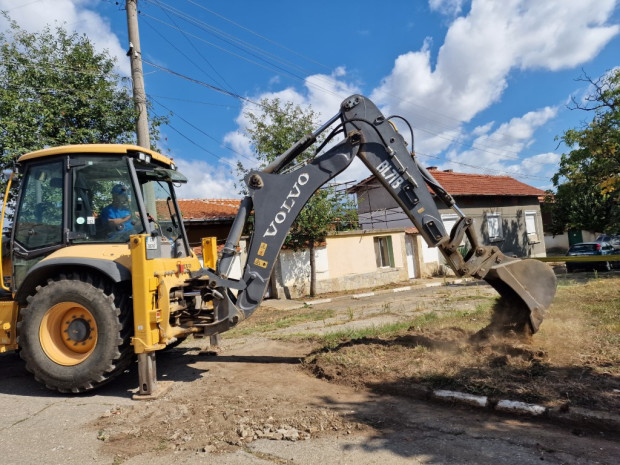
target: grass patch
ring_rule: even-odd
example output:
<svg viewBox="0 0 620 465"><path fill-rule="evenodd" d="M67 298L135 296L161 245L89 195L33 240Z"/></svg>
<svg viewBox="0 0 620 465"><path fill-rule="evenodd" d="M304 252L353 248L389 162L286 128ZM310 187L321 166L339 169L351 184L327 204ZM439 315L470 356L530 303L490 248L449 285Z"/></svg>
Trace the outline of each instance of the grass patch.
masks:
<svg viewBox="0 0 620 465"><path fill-rule="evenodd" d="M286 328L308 322L323 321L335 316L335 311L328 309L309 309L289 311L290 310L279 310L260 308L250 318L237 327L223 334L226 338L245 337L254 334L260 334Z"/></svg>
<svg viewBox="0 0 620 465"><path fill-rule="evenodd" d="M318 375L345 384L361 386L382 392L406 395L413 385L455 390L494 397L541 403L550 406L566 404L605 410L620 410L620 277L600 275L588 281L563 282L539 332L529 340L515 335L491 335L486 338L473 337L489 323L493 302L486 302L469 311L452 310L427 313L407 322L313 337L322 347L306 359L306 367ZM436 302L437 309L443 304Z"/></svg>

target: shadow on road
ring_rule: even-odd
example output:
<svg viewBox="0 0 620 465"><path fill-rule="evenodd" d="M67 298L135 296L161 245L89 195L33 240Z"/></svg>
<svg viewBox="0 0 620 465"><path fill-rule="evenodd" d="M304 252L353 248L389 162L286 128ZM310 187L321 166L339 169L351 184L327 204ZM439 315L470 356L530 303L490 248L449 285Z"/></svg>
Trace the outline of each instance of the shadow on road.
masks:
<svg viewBox="0 0 620 465"><path fill-rule="evenodd" d="M129 397L138 390L138 367L135 361L124 373L94 391L80 394L67 394L50 390L35 380L33 375L26 370L25 363L15 351L10 353L0 354L0 394L56 398L104 396L115 397ZM186 355L187 349L176 348L168 351L157 353L157 361L158 381L191 382L202 377L203 373L207 371L190 366L199 359L194 355Z"/></svg>

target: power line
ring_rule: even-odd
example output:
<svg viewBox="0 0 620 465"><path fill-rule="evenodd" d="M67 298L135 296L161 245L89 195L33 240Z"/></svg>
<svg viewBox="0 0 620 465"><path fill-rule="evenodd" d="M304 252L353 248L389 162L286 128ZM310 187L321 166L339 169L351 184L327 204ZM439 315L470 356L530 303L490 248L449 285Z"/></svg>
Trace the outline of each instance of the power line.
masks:
<svg viewBox="0 0 620 465"><path fill-rule="evenodd" d="M9 12L18 9L37 3L38 3L42 0L34 0L30 2L10 8L3 10Z"/></svg>
<svg viewBox="0 0 620 465"><path fill-rule="evenodd" d="M223 104L211 102L202 101L186 99L166 96L159 95L149 94L150 96L161 99L177 101L187 103L203 105L207 106L222 107L229 107L229 104Z"/></svg>
<svg viewBox="0 0 620 465"><path fill-rule="evenodd" d="M187 35L211 46L227 53L235 57L262 68L271 71L281 72L288 75L293 78L302 82L306 82L304 77L295 74L275 64L271 63L267 60L257 56L256 54L247 52L252 56L262 61L263 63L256 61L215 44L202 38L186 32ZM142 13L142 16L144 16L168 26L176 30L180 30L180 29L164 21L149 15ZM339 95L331 91L313 83L309 83L307 84L325 92L330 93L333 95Z"/></svg>
<svg viewBox="0 0 620 465"><path fill-rule="evenodd" d="M327 93L344 98L341 94L332 91L312 82L306 82L305 78L294 73L274 63L269 61L270 59L278 61L283 65L298 69L310 75L310 71L300 67L288 61L235 37L228 34L224 33L193 17L186 17L185 13L180 13L180 17L204 30L211 32L218 36L227 43L247 53L263 62L261 63L239 54L192 34L185 32L185 34L233 56L270 71L281 72L312 87ZM182 31L181 29L162 20L141 11L142 15L176 30ZM323 77L319 75L317 81L324 81ZM266 57L266 59L256 55L257 53ZM213 29L218 32L212 32ZM231 40L236 43L231 43Z"/></svg>
<svg viewBox="0 0 620 465"><path fill-rule="evenodd" d="M205 136L219 144L221 142L216 138L209 134L186 119L179 115L175 114L175 116L188 125ZM257 160L251 158L246 155L242 153L238 152L231 147L224 145L225 148L239 156L247 159L254 162ZM172 110L164 105L151 96L152 100L163 108L172 113ZM222 161L226 161L215 154L216 158Z"/></svg>
<svg viewBox="0 0 620 465"><path fill-rule="evenodd" d="M503 159L509 159L523 161L523 158L516 155L520 152L505 149L499 152L493 150L494 146L485 145L473 142L464 146L468 149L484 152L494 155ZM225 17L206 8L202 7L201 8L258 37L278 45L277 42L269 40L265 37L258 34L251 30L232 21ZM420 126L417 129L453 143L459 143L459 140ZM191 22L195 24L197 23L208 28L212 31L217 31L217 34L224 34L229 38L232 36L212 27L201 21L192 18ZM255 50L259 50L261 53L266 54L265 50L249 45L240 39L234 38L237 43L243 44L247 47L251 47ZM276 69L284 71L288 74L297 79L304 79L283 69L271 63ZM183 19L188 20L185 13L180 12L176 9L172 9ZM440 116L452 119L462 125L462 120L456 119L437 113ZM245 60L262 67L265 67L259 63L254 62L244 57L239 57ZM542 166L546 166L547 164L535 161L531 161L531 163ZM332 94L336 95L336 93L327 90L318 85L319 90L327 91ZM278 60L285 65L293 65L288 61ZM428 109L409 101L415 106L428 110ZM474 165L468 165L466 166L484 169L483 167L477 167ZM190 3L200 7L201 6L189 0ZM514 156L508 155L507 151L515 154ZM422 117L430 122L432 120L427 117ZM161 2L157 1L156 4L161 7ZM288 51L295 52L290 49L282 47ZM296 54L306 59L303 55ZM265 56L273 56L273 54L269 54ZM536 178L530 175L527 177ZM203 40L195 36L198 40ZM215 44L208 43L211 45L216 46Z"/></svg>
<svg viewBox="0 0 620 465"><path fill-rule="evenodd" d="M236 167L233 163L228 160L217 155L211 151L207 149L182 132L172 125L173 124L168 123L167 126L179 135L190 143L211 156L214 157L222 162L227 163L232 167Z"/></svg>
<svg viewBox="0 0 620 465"><path fill-rule="evenodd" d="M186 32L180 29L181 34L182 34L187 42L193 49L195 53L203 59L215 73L224 83L229 89L234 90L230 84L226 80L217 70L211 63L200 51L190 39L187 35ZM170 17L169 13L160 6L160 8L173 23L178 27L178 26L172 17ZM208 77L210 74L203 70ZM197 63L194 65L198 67ZM190 62L192 61L190 58ZM203 69L199 67L199 69ZM216 81L216 79L213 80Z"/></svg>
<svg viewBox="0 0 620 465"><path fill-rule="evenodd" d="M226 17L207 8L203 6L192 0L186 0L190 3L238 27L243 30L248 32L253 35L262 39L283 49L308 61L316 64L323 67L328 70L332 69L328 66L311 58L305 56L267 37L261 35L250 29L231 20Z"/></svg>
<svg viewBox="0 0 620 465"><path fill-rule="evenodd" d="M158 6L163 9L166 9L188 22L215 36L232 46L245 51L256 58L260 58L257 54L266 57L266 61L270 59L285 65L303 71L307 71L302 68L289 61L254 44L246 41L232 34L223 31L203 21L192 15L188 15L180 10L157 1Z"/></svg>
<svg viewBox="0 0 620 465"><path fill-rule="evenodd" d="M253 104L258 104L251 100L236 93L227 90L217 86L212 85L198 79L193 78L181 73L172 70L168 68L154 63L143 58L143 63L147 64L155 68L168 73L189 81L194 83L208 88L215 91L242 101L246 101Z"/></svg>

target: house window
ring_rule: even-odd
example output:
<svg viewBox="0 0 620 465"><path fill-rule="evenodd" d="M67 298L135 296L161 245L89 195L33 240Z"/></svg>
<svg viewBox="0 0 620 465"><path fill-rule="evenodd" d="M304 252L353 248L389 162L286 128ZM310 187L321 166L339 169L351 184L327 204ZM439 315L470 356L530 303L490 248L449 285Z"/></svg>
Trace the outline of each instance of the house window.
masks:
<svg viewBox="0 0 620 465"><path fill-rule="evenodd" d="M501 213L486 213L487 228L490 241L496 241L502 239L501 219Z"/></svg>
<svg viewBox="0 0 620 465"><path fill-rule="evenodd" d="M537 211L525 211L525 223L527 234L529 244L530 243L535 243L539 242L538 235L536 227L537 222L536 219Z"/></svg>
<svg viewBox="0 0 620 465"><path fill-rule="evenodd" d="M374 237L374 246L375 250L377 267L379 268L386 267L394 267L394 261L392 245L392 240L391 236L384 236L380 237Z"/></svg>

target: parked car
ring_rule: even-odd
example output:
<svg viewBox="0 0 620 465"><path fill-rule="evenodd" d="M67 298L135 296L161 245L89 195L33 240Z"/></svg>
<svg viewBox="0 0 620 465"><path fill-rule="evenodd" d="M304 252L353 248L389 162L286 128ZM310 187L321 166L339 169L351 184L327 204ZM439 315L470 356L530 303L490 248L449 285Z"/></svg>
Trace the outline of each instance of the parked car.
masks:
<svg viewBox="0 0 620 465"><path fill-rule="evenodd" d="M618 255L620 258L620 251L616 249L608 242L584 242L582 243L575 244L568 249L567 256L589 256L612 255ZM574 262L566 261L566 267L568 272L572 272L578 269L585 269L589 270L596 269L606 271L610 271L614 267L620 268L620 262L608 261L591 261L593 262L583 261Z"/></svg>
<svg viewBox="0 0 620 465"><path fill-rule="evenodd" d="M601 234L596 238L594 242L602 243L605 242L609 243L616 249L620 249L620 235L615 235Z"/></svg>

